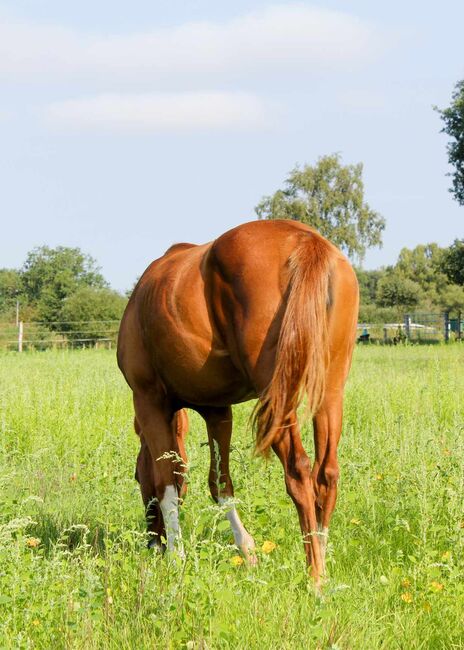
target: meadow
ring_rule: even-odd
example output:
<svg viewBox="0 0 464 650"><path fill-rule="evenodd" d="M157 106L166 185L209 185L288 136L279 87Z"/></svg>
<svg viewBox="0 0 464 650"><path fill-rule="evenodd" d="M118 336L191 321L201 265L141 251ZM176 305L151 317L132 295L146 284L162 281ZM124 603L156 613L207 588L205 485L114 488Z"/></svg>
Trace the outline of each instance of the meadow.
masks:
<svg viewBox="0 0 464 650"><path fill-rule="evenodd" d="M464 345L358 347L347 387L344 430L339 450L341 473L338 503L332 522L328 554L328 578L322 598L315 597L306 573L296 512L286 494L281 467L275 457L266 462L251 455L253 445L248 420L252 404L236 406L231 469L242 519L258 543L259 565L253 569L241 564L220 508L211 502L207 485L208 453L204 423L192 412L189 440L189 490L181 514L187 561L160 556L146 549L143 509L134 473L138 442L132 428L131 395L117 369L114 352L100 350L3 353L0 358L0 648L237 649L464 648ZM312 457L311 428L305 424L304 439Z"/></svg>

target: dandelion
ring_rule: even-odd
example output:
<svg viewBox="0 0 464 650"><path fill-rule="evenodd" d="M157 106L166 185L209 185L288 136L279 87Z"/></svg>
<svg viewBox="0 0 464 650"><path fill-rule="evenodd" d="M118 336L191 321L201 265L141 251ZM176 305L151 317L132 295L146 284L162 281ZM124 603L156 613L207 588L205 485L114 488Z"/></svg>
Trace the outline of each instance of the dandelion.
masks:
<svg viewBox="0 0 464 650"><path fill-rule="evenodd" d="M436 593L437 593L443 590L444 589L444 585L443 584L436 581L432 581L430 584L430 590Z"/></svg>
<svg viewBox="0 0 464 650"><path fill-rule="evenodd" d="M408 604L412 603L413 599L411 593L409 592L405 592L401 594L401 598L404 602Z"/></svg>
<svg viewBox="0 0 464 650"><path fill-rule="evenodd" d="M276 545L274 542L267 540L266 542L265 540L261 548L262 552L266 554L270 554L276 547Z"/></svg>
<svg viewBox="0 0 464 650"><path fill-rule="evenodd" d="M356 525L356 526L360 524L361 522L361 520L356 518L352 518L350 521L350 522L352 525Z"/></svg>
<svg viewBox="0 0 464 650"><path fill-rule="evenodd" d="M411 583L409 579L408 578L404 578L401 583L401 586L406 589L410 587L411 585Z"/></svg>
<svg viewBox="0 0 464 650"><path fill-rule="evenodd" d="M383 474L377 474L375 478L378 481L382 481L384 478Z"/></svg>
<svg viewBox="0 0 464 650"><path fill-rule="evenodd" d="M237 567L238 566L242 565L244 561L242 557L237 555L238 556L232 556L234 557L230 558L230 562L232 565Z"/></svg>
<svg viewBox="0 0 464 650"><path fill-rule="evenodd" d="M442 561L446 561L449 560L451 556L451 552L449 551L447 551L443 553L441 557Z"/></svg>
<svg viewBox="0 0 464 650"><path fill-rule="evenodd" d="M35 628L36 627L40 625L40 621L36 618L37 619L32 620L32 624Z"/></svg>
<svg viewBox="0 0 464 650"><path fill-rule="evenodd" d="M26 543L29 548L34 548L38 547L40 543L40 539L38 538L31 537L27 539Z"/></svg>

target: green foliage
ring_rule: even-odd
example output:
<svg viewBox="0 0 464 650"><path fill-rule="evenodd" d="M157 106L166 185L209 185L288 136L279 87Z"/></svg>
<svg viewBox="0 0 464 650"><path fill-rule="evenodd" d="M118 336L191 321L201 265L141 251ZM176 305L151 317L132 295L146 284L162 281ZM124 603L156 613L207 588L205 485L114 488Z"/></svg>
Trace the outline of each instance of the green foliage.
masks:
<svg viewBox="0 0 464 650"><path fill-rule="evenodd" d="M328 554L329 579L322 598L316 598L307 578L296 510L286 494L281 465L275 457L266 463L253 457L248 421L252 403L236 406L231 465L239 511L258 545L259 564L255 569L230 564L237 552L222 524L224 514L209 498L207 483L209 453L201 444L207 439L203 420L190 412L191 431L186 445L190 463L188 493L180 514L187 556L185 563L147 551L141 497L133 475L139 440L133 432L131 394L116 366L113 352L97 351L31 353L2 355L0 362L0 392L2 403L2 432L0 450L0 646L7 648L57 648L218 649L317 648L345 650L372 648L461 648L464 625L464 536L462 502L464 437L458 433L464 429L464 349L458 345L444 347L357 348L347 387L344 426L340 447L341 478L338 501L330 530ZM302 430L306 447L313 458L312 434L307 426ZM278 544L269 556L259 550L266 539Z"/></svg>
<svg viewBox="0 0 464 650"><path fill-rule="evenodd" d="M12 311L15 307L17 298L21 292L22 288L21 277L19 271L12 269L7 269L0 269L0 313Z"/></svg>
<svg viewBox="0 0 464 650"><path fill-rule="evenodd" d="M456 85L452 96L452 100L449 107L438 111L445 125L441 131L445 133L452 139L447 146L449 164L454 167L454 172L452 175L452 187L450 191L461 205L464 205L464 80L460 80Z"/></svg>
<svg viewBox="0 0 464 650"><path fill-rule="evenodd" d="M443 262L445 271L450 281L458 285L464 285L464 239L456 239L453 244L449 247L445 253Z"/></svg>
<svg viewBox="0 0 464 650"><path fill-rule="evenodd" d="M376 300L379 305L385 307L401 307L408 308L415 307L420 303L422 296L421 286L418 283L403 276L398 271L391 271L383 276L378 282Z"/></svg>
<svg viewBox="0 0 464 650"><path fill-rule="evenodd" d="M85 287L105 288L107 284L100 272L93 258L83 253L78 248L58 247L53 249L43 245L30 251L21 271L21 276L24 294L29 302L37 305L39 319L50 323L61 320L61 310L65 299L80 288Z"/></svg>
<svg viewBox="0 0 464 650"><path fill-rule="evenodd" d="M61 320L65 322L62 326L64 330L68 329L73 331L75 337L82 338L82 333L76 330L76 322L85 322L85 336L89 338L98 338L104 336L107 329L97 322L100 321L117 321L121 319L125 307L127 303L127 299L115 291L108 288L83 287L79 289L66 298L61 309Z"/></svg>
<svg viewBox="0 0 464 650"><path fill-rule="evenodd" d="M260 219L294 219L313 227L353 258L362 259L367 248L382 245L381 234L385 227L385 220L364 201L364 186L362 178L363 167L361 163L356 165L342 165L339 154L320 157L315 166L306 165L302 168L294 168L285 182L286 187L271 196L264 197L255 209Z"/></svg>

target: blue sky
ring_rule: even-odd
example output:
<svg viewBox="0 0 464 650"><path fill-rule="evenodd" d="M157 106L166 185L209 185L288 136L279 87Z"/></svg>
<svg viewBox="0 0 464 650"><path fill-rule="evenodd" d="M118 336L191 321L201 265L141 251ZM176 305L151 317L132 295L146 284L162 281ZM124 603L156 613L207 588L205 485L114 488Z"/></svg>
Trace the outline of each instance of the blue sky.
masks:
<svg viewBox="0 0 464 650"><path fill-rule="evenodd" d="M367 201L387 220L383 249L369 250L364 264L367 269L394 262L401 247L434 241L445 246L464 234L464 213L448 192L446 140L433 105L447 106L456 80L464 78L464 2L328 2L323 3L247 1L109 1L69 3L39 0L0 2L0 267L20 267L29 249L41 244L78 246L95 257L114 288L127 289L150 261L175 241L205 242L241 222L255 218L254 207L263 195L276 191L295 164L313 163L322 155L339 151L344 162L363 162Z"/></svg>

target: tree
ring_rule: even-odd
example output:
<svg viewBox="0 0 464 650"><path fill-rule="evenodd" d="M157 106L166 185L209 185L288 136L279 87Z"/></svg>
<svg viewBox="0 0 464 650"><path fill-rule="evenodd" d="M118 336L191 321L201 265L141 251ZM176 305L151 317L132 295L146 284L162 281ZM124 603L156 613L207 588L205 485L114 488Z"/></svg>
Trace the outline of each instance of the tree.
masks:
<svg viewBox="0 0 464 650"><path fill-rule="evenodd" d="M87 286L79 289L65 299L61 311L61 317L63 321L62 329L72 331L73 338L88 338L93 339L106 337L109 330L114 330L114 326L108 321L119 321L127 303L127 299L115 291L108 288L98 288ZM98 321L107 321L104 324Z"/></svg>
<svg viewBox="0 0 464 650"><path fill-rule="evenodd" d="M315 166L306 165L302 168L296 167L289 175L285 182L285 189L276 191L272 196L264 197L255 209L259 219L291 219L300 221L315 228L323 235L345 251L350 257L362 260L368 247L381 246L381 234L385 227L385 220L364 201L364 186L362 178L363 167L361 163L354 165L342 165L339 154L320 157Z"/></svg>
<svg viewBox="0 0 464 650"><path fill-rule="evenodd" d="M461 205L464 205L464 79L456 84L452 97L451 105L443 110L437 109L445 125L441 130L453 139L447 145L448 158L449 162L455 169L454 174L450 174L452 177L452 187L450 191Z"/></svg>
<svg viewBox="0 0 464 650"><path fill-rule="evenodd" d="M34 249L29 253L21 271L22 282L24 291L29 301L37 304L39 318L49 323L62 320L61 311L65 299L80 288L85 287L104 288L108 286L100 272L93 258L85 254L78 248L61 247L53 248L43 246Z"/></svg>
<svg viewBox="0 0 464 650"><path fill-rule="evenodd" d="M6 312L11 310L16 305L16 301L21 293L22 289L21 277L19 272L14 269L0 269L0 312Z"/></svg>
<svg viewBox="0 0 464 650"><path fill-rule="evenodd" d="M417 306L420 302L422 298L422 292L421 287L418 283L403 276L398 271L392 270L380 279L377 286L377 304L383 307L401 307L408 308Z"/></svg>
<svg viewBox="0 0 464 650"><path fill-rule="evenodd" d="M460 240L456 239L453 244L449 247L445 253L443 261L443 267L446 274L451 281L452 282L458 285L464 285L464 239Z"/></svg>

